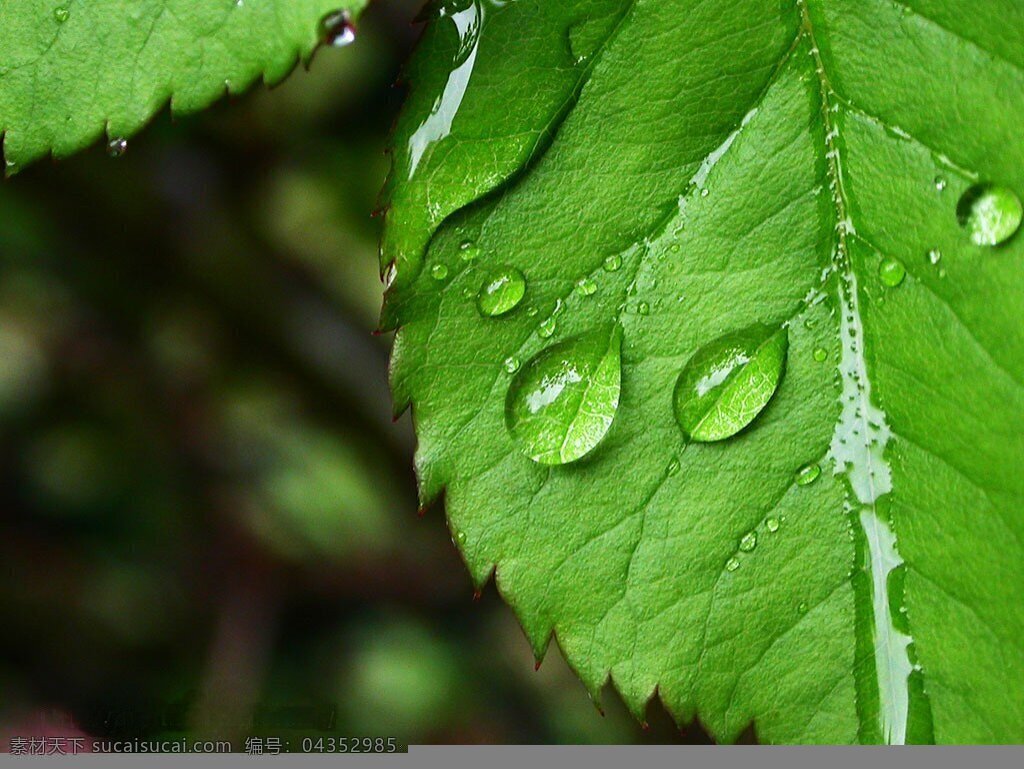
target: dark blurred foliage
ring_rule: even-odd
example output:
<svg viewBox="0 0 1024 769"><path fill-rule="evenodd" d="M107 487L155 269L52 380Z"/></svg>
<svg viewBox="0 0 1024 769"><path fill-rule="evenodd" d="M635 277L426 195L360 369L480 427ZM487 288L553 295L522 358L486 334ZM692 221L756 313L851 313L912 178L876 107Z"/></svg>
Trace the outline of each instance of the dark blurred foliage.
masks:
<svg viewBox="0 0 1024 769"><path fill-rule="evenodd" d="M437 507L417 518L409 418L392 423L386 377L389 337L372 337L381 295L376 253L379 221L369 217L388 166L383 146L402 97L392 83L415 41L414 2L380 2L361 21L356 45L318 51L309 71L187 119L162 115L115 160L98 147L60 163L40 162L0 187L0 737L38 732L84 734L102 738L187 734L241 739L249 733L290 734L289 728L328 729L334 734L396 736L400 742L656 742L705 740L698 728L681 735L660 708L651 706L651 729L642 731L608 689L603 719L553 645L539 672L511 612L490 586L478 602Z"/></svg>

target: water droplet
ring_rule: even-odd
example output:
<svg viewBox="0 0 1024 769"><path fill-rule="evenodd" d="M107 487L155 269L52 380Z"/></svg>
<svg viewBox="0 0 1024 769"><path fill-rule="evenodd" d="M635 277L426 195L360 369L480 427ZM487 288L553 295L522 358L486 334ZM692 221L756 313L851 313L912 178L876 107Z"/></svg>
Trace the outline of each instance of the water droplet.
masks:
<svg viewBox="0 0 1024 769"><path fill-rule="evenodd" d="M780 522L778 518L773 517L769 517L766 521L766 527L770 533L774 533L778 531L780 527Z"/></svg>
<svg viewBox="0 0 1024 769"><path fill-rule="evenodd" d="M730 572L735 572L740 566L740 562L737 558L733 557L726 562L725 569Z"/></svg>
<svg viewBox="0 0 1024 769"><path fill-rule="evenodd" d="M514 309L522 301L526 288L526 279L518 269L508 266L503 266L492 270L485 278L477 296L477 305L481 315L489 317L496 317L507 313Z"/></svg>
<svg viewBox="0 0 1024 769"><path fill-rule="evenodd" d="M941 192L944 191L947 185L947 181L941 176L936 176L934 180L934 184L937 191Z"/></svg>
<svg viewBox="0 0 1024 769"><path fill-rule="evenodd" d="M801 614L806 614L809 608L807 603L801 602L798 606L798 612Z"/></svg>
<svg viewBox="0 0 1024 769"><path fill-rule="evenodd" d="M356 40L356 29L347 10L340 10L326 14L321 20L320 24L321 38L324 43L333 47L346 47Z"/></svg>
<svg viewBox="0 0 1024 769"><path fill-rule="evenodd" d="M465 532L459 531L456 536L457 540L460 544L465 544L467 538Z"/></svg>
<svg viewBox="0 0 1024 769"><path fill-rule="evenodd" d="M128 144L126 139L119 137L114 137L109 140L106 149L109 156L113 158L117 158L123 156L127 149Z"/></svg>
<svg viewBox="0 0 1024 769"><path fill-rule="evenodd" d="M470 240L465 240L460 243L459 249L461 258L466 261L471 261L477 258L480 253L480 248L474 244L474 242Z"/></svg>
<svg viewBox="0 0 1024 769"><path fill-rule="evenodd" d="M436 264L431 267L430 273L433 278L438 281L444 281L448 276L448 268L443 264Z"/></svg>
<svg viewBox="0 0 1024 769"><path fill-rule="evenodd" d="M512 374L518 371L521 365L519 358L515 356L509 356L504 362L504 368L507 373Z"/></svg>
<svg viewBox="0 0 1024 769"><path fill-rule="evenodd" d="M538 335L542 338L550 338L555 332L557 325L557 321L554 315L552 315L540 323L537 330Z"/></svg>
<svg viewBox="0 0 1024 769"><path fill-rule="evenodd" d="M587 276L579 280L576 284L575 291L582 296L592 296L597 290L597 285L595 281Z"/></svg>
<svg viewBox="0 0 1024 769"><path fill-rule="evenodd" d="M957 205L956 212L958 221L975 244L985 246L995 246L1005 242L1018 230L1024 217L1024 206L1014 191L1006 187L986 183L974 185L964 192Z"/></svg>
<svg viewBox="0 0 1024 769"><path fill-rule="evenodd" d="M941 261L942 255L941 250L933 248L927 252L927 258L930 264L937 265Z"/></svg>
<svg viewBox="0 0 1024 769"><path fill-rule="evenodd" d="M748 328L719 337L698 350L682 369L675 387L674 404L676 417L683 431L691 440L703 442L722 440L736 434L754 420L774 395L783 372L788 346L788 336L785 328L772 328L759 323Z"/></svg>
<svg viewBox="0 0 1024 769"><path fill-rule="evenodd" d="M70 15L70 10L66 7L58 7L54 9L53 14L54 18L58 23L62 24L67 21Z"/></svg>
<svg viewBox="0 0 1024 769"><path fill-rule="evenodd" d="M821 467L816 463L809 463L798 470L795 477L795 481L798 486L806 486L811 484L821 475Z"/></svg>
<svg viewBox="0 0 1024 769"><path fill-rule="evenodd" d="M710 194L708 188L702 188L700 191L700 196L702 197L706 197Z"/></svg>
<svg viewBox="0 0 1024 769"><path fill-rule="evenodd" d="M396 279L398 270L395 262L391 261L386 267L383 275L383 279L385 290L390 289Z"/></svg>
<svg viewBox="0 0 1024 769"><path fill-rule="evenodd" d="M744 552L751 552L756 548L757 542L757 535L756 531L751 531L742 537L739 544L739 549Z"/></svg>
<svg viewBox="0 0 1024 769"><path fill-rule="evenodd" d="M607 434L618 408L621 377L621 328L615 326L575 337L548 347L525 364L510 383L505 406L506 427L527 457L541 464L558 465L575 461L589 454Z"/></svg>
<svg viewBox="0 0 1024 769"><path fill-rule="evenodd" d="M818 347L820 348L815 349L813 353L813 358L815 361L820 363L826 361L828 354L827 349Z"/></svg>
<svg viewBox="0 0 1024 769"><path fill-rule="evenodd" d="M887 286L892 287L899 286L903 281L906 274L906 270L903 264L898 260L887 258L880 263L879 270L879 276L882 283Z"/></svg>
<svg viewBox="0 0 1024 769"><path fill-rule="evenodd" d="M605 258L603 265L604 269L609 272L614 272L621 268L622 262L621 256L616 253Z"/></svg>
<svg viewBox="0 0 1024 769"><path fill-rule="evenodd" d="M637 310L638 314L645 316L649 314L650 310L650 307L648 303L644 301L640 301L637 306Z"/></svg>
<svg viewBox="0 0 1024 769"><path fill-rule="evenodd" d="M669 476L673 476L678 473L680 467L680 463L678 458L673 458L669 463L667 469L667 473Z"/></svg>

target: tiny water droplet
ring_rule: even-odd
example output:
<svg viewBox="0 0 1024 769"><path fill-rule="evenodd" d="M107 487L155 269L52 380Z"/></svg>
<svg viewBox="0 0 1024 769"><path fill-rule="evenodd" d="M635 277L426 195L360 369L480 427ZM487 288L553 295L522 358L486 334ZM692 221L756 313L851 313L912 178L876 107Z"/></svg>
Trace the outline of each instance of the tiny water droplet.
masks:
<svg viewBox="0 0 1024 769"><path fill-rule="evenodd" d="M680 463L678 458L673 458L669 463L667 469L667 473L669 476L673 476L678 473L680 467Z"/></svg>
<svg viewBox="0 0 1024 769"><path fill-rule="evenodd" d="M507 373L512 374L518 371L521 365L519 358L515 356L509 356L504 362L504 368Z"/></svg>
<svg viewBox="0 0 1024 769"><path fill-rule="evenodd" d="M826 349L818 347L820 348L815 349L813 353L813 358L815 361L820 363L825 361L828 357L828 353Z"/></svg>
<svg viewBox="0 0 1024 769"><path fill-rule="evenodd" d="M54 9L53 14L54 18L58 23L62 24L68 20L70 15L69 8L61 6Z"/></svg>
<svg viewBox="0 0 1024 769"><path fill-rule="evenodd" d="M495 317L508 313L520 304L525 294L526 282L522 272L512 266L502 266L491 271L485 278L477 295L477 304L480 314L487 317Z"/></svg>
<svg viewBox="0 0 1024 769"><path fill-rule="evenodd" d="M895 259L887 258L880 263L879 270L879 276L882 283L887 286L892 287L899 286L903 281L906 274L906 270L903 264L899 261Z"/></svg>
<svg viewBox="0 0 1024 769"><path fill-rule="evenodd" d="M964 192L957 205L956 212L958 221L968 234L972 242L981 246L994 246L1002 244L1015 234L1024 218L1024 205L1014 191L1003 186L984 183L974 185Z"/></svg>
<svg viewBox="0 0 1024 769"><path fill-rule="evenodd" d="M821 470L820 466L816 463L809 463L798 470L796 474L795 481L798 486L806 486L812 484L820 476Z"/></svg>
<svg viewBox="0 0 1024 769"><path fill-rule="evenodd" d="M507 429L522 451L531 459L541 464L560 465L575 461L589 454L607 434L618 408L621 378L621 328L614 326L574 337L546 348L521 368L511 381L506 398L505 417Z"/></svg>
<svg viewBox="0 0 1024 769"><path fill-rule="evenodd" d="M391 261L386 267L383 275L383 279L385 290L390 289L396 279L398 270L395 262Z"/></svg>
<svg viewBox="0 0 1024 769"><path fill-rule="evenodd" d="M768 531L774 533L778 531L780 527L780 522L778 518L773 517L769 517L766 521L766 527Z"/></svg>
<svg viewBox="0 0 1024 769"><path fill-rule="evenodd" d="M465 261L471 261L478 257L480 253L480 248L474 244L474 242L470 240L465 240L460 243L459 249L461 258Z"/></svg>
<svg viewBox="0 0 1024 769"><path fill-rule="evenodd" d="M461 531L456 534L457 541L461 544L465 543L466 539L466 533Z"/></svg>
<svg viewBox="0 0 1024 769"><path fill-rule="evenodd" d="M320 21L321 40L327 45L338 48L348 46L356 40L356 29L347 10L339 10L326 14Z"/></svg>
<svg viewBox="0 0 1024 769"><path fill-rule="evenodd" d="M700 196L702 197L706 197L710 194L708 188L702 188L700 191Z"/></svg>
<svg viewBox="0 0 1024 769"><path fill-rule="evenodd" d="M725 567L727 571L731 572L735 572L740 566L740 562L736 557L731 557L726 563Z"/></svg>
<svg viewBox="0 0 1024 769"><path fill-rule="evenodd" d="M808 610L808 603L802 602L797 606L799 614L805 614Z"/></svg>
<svg viewBox="0 0 1024 769"><path fill-rule="evenodd" d="M650 311L650 307L648 303L644 301L640 301L637 306L637 310L638 314L644 316L648 315Z"/></svg>
<svg viewBox="0 0 1024 769"><path fill-rule="evenodd" d="M438 281L444 281L448 276L448 268L443 264L436 264L431 267L430 273L433 278Z"/></svg>
<svg viewBox="0 0 1024 769"><path fill-rule="evenodd" d="M937 191L941 192L944 191L947 185L947 181L941 176L936 176L934 180L934 184Z"/></svg>
<svg viewBox="0 0 1024 769"><path fill-rule="evenodd" d="M681 247L679 243L674 243L670 246L669 250L673 253L677 253L679 252Z"/></svg>
<svg viewBox="0 0 1024 769"><path fill-rule="evenodd" d="M549 338L554 334L557 327L557 319L552 315L540 323L537 329L538 335L542 338Z"/></svg>
<svg viewBox="0 0 1024 769"><path fill-rule="evenodd" d="M937 265L941 261L942 255L941 250L934 248L927 251L927 258L930 264Z"/></svg>
<svg viewBox="0 0 1024 769"><path fill-rule="evenodd" d="M597 285L595 281L587 276L577 281L575 289L578 294L585 297L593 295L597 290Z"/></svg>
<svg viewBox="0 0 1024 769"><path fill-rule="evenodd" d="M751 552L756 548L757 542L757 535L756 531L751 531L742 537L739 544L739 549L744 552Z"/></svg>
<svg viewBox="0 0 1024 769"><path fill-rule="evenodd" d="M685 435L692 440L702 442L717 441L733 436L752 422L773 397L783 372L788 348L787 329L755 324L747 328L719 337L698 350L683 367L674 390L674 407L677 420Z"/></svg>
<svg viewBox="0 0 1024 769"><path fill-rule="evenodd" d="M108 155L113 158L117 158L123 156L127 149L128 144L126 139L119 137L109 139L106 150Z"/></svg>
<svg viewBox="0 0 1024 769"><path fill-rule="evenodd" d="M609 272L615 272L621 267L622 263L621 255L614 254L605 258L603 265L604 269Z"/></svg>

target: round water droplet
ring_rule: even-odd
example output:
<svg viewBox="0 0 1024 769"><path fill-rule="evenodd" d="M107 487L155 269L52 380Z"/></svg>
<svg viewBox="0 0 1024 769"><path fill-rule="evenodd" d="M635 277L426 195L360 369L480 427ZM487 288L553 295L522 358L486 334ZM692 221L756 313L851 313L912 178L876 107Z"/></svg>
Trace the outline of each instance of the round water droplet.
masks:
<svg viewBox="0 0 1024 769"><path fill-rule="evenodd" d="M1015 192L1007 187L990 184L977 184L966 190L958 202L956 211L957 219L975 244L985 246L995 246L1005 242L1017 232L1024 217L1024 206Z"/></svg>
<svg viewBox="0 0 1024 769"><path fill-rule="evenodd" d="M589 454L607 434L619 405L621 370L621 328L615 326L568 339L545 349L523 366L511 381L505 403L505 421L510 434L523 452L531 459L541 464L558 465L573 462Z"/></svg>
<svg viewBox="0 0 1024 769"><path fill-rule="evenodd" d="M772 328L759 323L745 329L722 336L699 349L682 369L675 386L674 403L676 418L685 435L692 440L702 442L716 441L731 437L750 424L769 402L777 389L784 368L788 345L788 336L785 328Z"/></svg>
<svg viewBox="0 0 1024 769"><path fill-rule="evenodd" d="M941 250L933 248L927 252L927 258L930 264L937 265L941 261L942 255Z"/></svg>
<svg viewBox="0 0 1024 769"><path fill-rule="evenodd" d="M828 354L827 350L824 348L816 348L813 353L813 359L817 362L823 362L827 360Z"/></svg>
<svg viewBox="0 0 1024 769"><path fill-rule="evenodd" d="M119 137L109 139L107 146L107 154L111 157L115 158L123 156L127 149L128 144L126 139Z"/></svg>
<svg viewBox="0 0 1024 769"><path fill-rule="evenodd" d="M557 325L557 321L554 316L550 316L539 324L537 331L538 335L542 338L550 338L555 332Z"/></svg>
<svg viewBox="0 0 1024 769"><path fill-rule="evenodd" d="M578 294L585 297L593 295L597 290L597 285L595 281L587 276L579 280L576 284L575 289Z"/></svg>
<svg viewBox="0 0 1024 769"><path fill-rule="evenodd" d="M936 176L934 180L934 184L937 191L942 192L947 187L947 182L944 178L940 176Z"/></svg>
<svg viewBox="0 0 1024 769"><path fill-rule="evenodd" d="M700 196L702 197L706 197L710 194L708 188L702 188L700 191Z"/></svg>
<svg viewBox="0 0 1024 769"><path fill-rule="evenodd" d="M461 242L459 247L461 258L465 261L471 261L477 258L480 254L480 248L472 241L466 240Z"/></svg>
<svg viewBox="0 0 1024 769"><path fill-rule="evenodd" d="M438 281L444 281L448 276L448 267L439 263L432 266L430 272L431 276Z"/></svg>
<svg viewBox="0 0 1024 769"><path fill-rule="evenodd" d="M466 543L465 542L467 537L466 536L465 532L459 531L456 536L457 540L460 544Z"/></svg>
<svg viewBox="0 0 1024 769"><path fill-rule="evenodd" d="M521 365L519 358L514 356L509 356L504 362L505 371L510 374L513 374L518 371Z"/></svg>
<svg viewBox="0 0 1024 769"><path fill-rule="evenodd" d="M326 14L320 21L321 39L324 43L333 47L346 47L356 40L356 29L347 10L340 10Z"/></svg>
<svg viewBox="0 0 1024 769"><path fill-rule="evenodd" d="M57 22L62 24L67 21L70 15L69 8L61 6L54 9L53 14L54 18Z"/></svg>
<svg viewBox="0 0 1024 769"><path fill-rule="evenodd" d="M806 602L802 602L797 606L799 614L803 614L807 613L809 607Z"/></svg>
<svg viewBox="0 0 1024 769"><path fill-rule="evenodd" d="M604 269L609 272L614 272L621 268L622 262L621 256L616 253L605 258L603 265Z"/></svg>
<svg viewBox="0 0 1024 769"><path fill-rule="evenodd" d="M806 486L811 484L820 476L821 470L820 466L816 463L811 463L804 466L797 471L795 479L796 484L800 486Z"/></svg>
<svg viewBox="0 0 1024 769"><path fill-rule="evenodd" d="M882 283L887 286L892 287L899 286L903 281L906 274L906 270L903 264L896 259L887 258L880 263L879 270L879 276Z"/></svg>
<svg viewBox="0 0 1024 769"><path fill-rule="evenodd" d="M756 548L757 542L757 535L756 531L751 531L742 537L739 544L739 549L744 552L751 552Z"/></svg>
<svg viewBox="0 0 1024 769"><path fill-rule="evenodd" d="M520 304L525 293L526 287L526 279L518 269L508 266L502 266L491 271L486 277L477 295L477 306L482 316L495 317L508 313Z"/></svg>
<svg viewBox="0 0 1024 769"><path fill-rule="evenodd" d="M766 521L766 527L770 533L774 533L778 531L780 527L780 522L778 518L773 517L769 517Z"/></svg>
<svg viewBox="0 0 1024 769"><path fill-rule="evenodd" d="M637 304L637 310L638 314L645 316L649 314L650 310L650 305L646 302L642 301Z"/></svg>
<svg viewBox="0 0 1024 769"><path fill-rule="evenodd" d="M740 566L740 562L737 558L733 557L726 562L725 569L730 572L735 572Z"/></svg>

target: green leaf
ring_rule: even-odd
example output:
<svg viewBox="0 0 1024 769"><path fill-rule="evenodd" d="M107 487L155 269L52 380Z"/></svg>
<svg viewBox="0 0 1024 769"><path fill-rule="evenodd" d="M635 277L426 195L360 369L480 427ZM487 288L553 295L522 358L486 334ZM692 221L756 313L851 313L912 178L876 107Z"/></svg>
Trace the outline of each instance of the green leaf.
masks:
<svg viewBox="0 0 1024 769"><path fill-rule="evenodd" d="M224 95L240 93L260 79L271 85L285 78L300 59L307 59L321 39L320 22L327 14L344 9L353 15L364 7L366 0L1 0L0 5L0 127L8 174L50 152L59 159L78 151L103 136L123 140L137 132L168 100L176 114L200 110Z"/></svg>
<svg viewBox="0 0 1024 769"><path fill-rule="evenodd" d="M384 261L398 264L384 321L398 326L392 367L396 403L415 407L421 496L428 501L445 488L448 517L476 583L494 578L541 656L552 633L595 698L609 678L640 719L655 694L680 722L698 717L720 740L733 740L749 723L769 742L1018 742L1024 739L1024 475L1018 469L1024 453L1024 236L1019 232L995 247L977 244L956 213L961 197L979 183L1024 194L1024 6L1014 0L968 5L952 0L809 0L805 2L648 0L601 5L612 23L583 35L575 26L593 4L479 1L470 61L460 54L455 16L435 17L411 71L412 98L398 126ZM580 463L548 467L526 458L503 422L512 361L611 323L622 327L621 398L605 439ZM767 406L745 430L719 443L688 443L673 414L673 389L684 365L708 342L758 323L788 330L785 374ZM473 301L484 274L495 265L513 266L527 277L521 305L499 318L481 317ZM460 259L465 242L472 242L476 259ZM595 52L577 63L580 40Z"/></svg>

